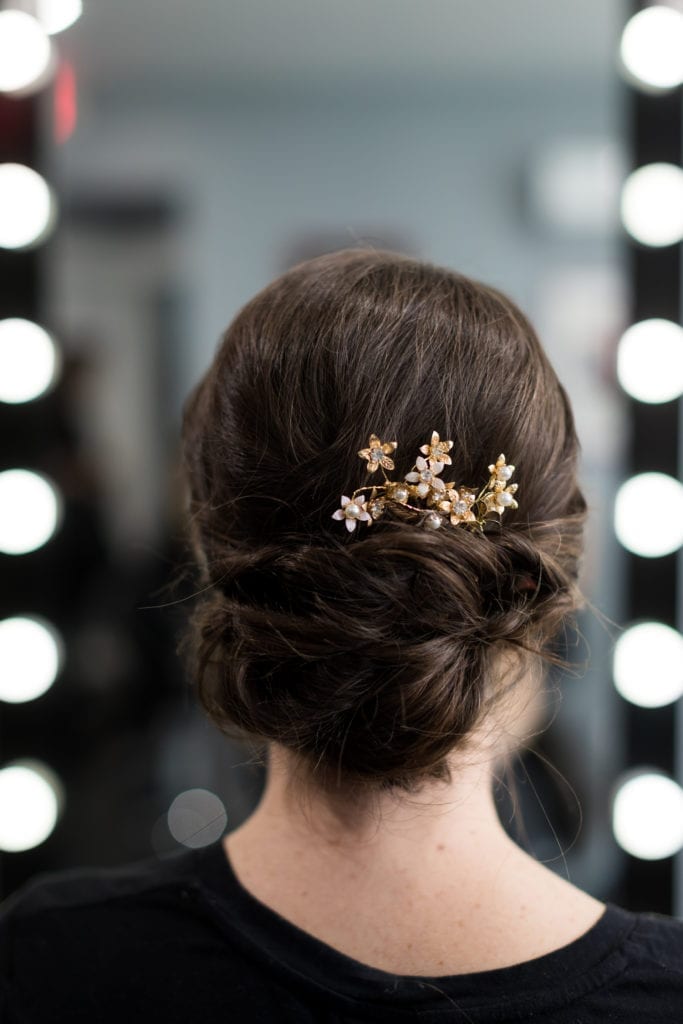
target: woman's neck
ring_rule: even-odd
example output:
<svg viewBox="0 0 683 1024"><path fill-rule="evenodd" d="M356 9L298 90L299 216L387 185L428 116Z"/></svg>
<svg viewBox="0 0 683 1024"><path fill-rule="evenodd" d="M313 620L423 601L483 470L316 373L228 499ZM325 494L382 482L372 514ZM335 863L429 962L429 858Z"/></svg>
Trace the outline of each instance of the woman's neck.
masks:
<svg viewBox="0 0 683 1024"><path fill-rule="evenodd" d="M493 772L490 762L484 759L460 765L449 784L437 783L426 785L418 795L396 799L386 796L374 806L372 814L353 807L344 826L332 812L326 798L311 791L303 803L291 794L286 753L271 748L266 785L258 806L239 831L254 841L258 838L275 844L275 848L299 851L300 856L318 862L350 867L365 872L409 873L416 879L421 870L431 880L443 859L466 867L488 858L486 851L493 851L497 856L518 848L510 839L500 823L493 795Z"/></svg>
<svg viewBox="0 0 683 1024"><path fill-rule="evenodd" d="M314 935L362 961L400 973L457 973L450 969L424 970L449 960L465 971L520 962L561 946L586 931L601 914L605 906L549 870L519 848L503 829L494 803L491 765L484 762L460 769L449 786L426 787L417 799L381 806L381 815L354 829L334 831L324 799L310 798L305 815L288 793L285 760L275 757L270 760L267 784L261 802L248 820L224 839L225 850L241 883L263 902Z"/></svg>

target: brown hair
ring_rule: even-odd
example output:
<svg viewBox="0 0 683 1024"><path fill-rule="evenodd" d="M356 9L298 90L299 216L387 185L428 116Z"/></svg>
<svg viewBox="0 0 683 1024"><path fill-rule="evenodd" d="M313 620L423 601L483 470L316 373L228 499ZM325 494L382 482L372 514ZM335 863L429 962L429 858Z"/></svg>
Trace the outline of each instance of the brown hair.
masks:
<svg viewBox="0 0 683 1024"><path fill-rule="evenodd" d="M576 478L578 442L569 401L529 321L503 293L459 274L394 252L350 248L298 264L267 286L240 310L223 336L210 368L186 400L183 421L183 463L189 489L191 539L204 587L179 649L189 650L193 680L205 711L225 733L259 741L274 740L295 753L321 788L371 793L394 787L413 793L426 779L450 780L449 756L468 737L503 691L492 687L494 656L503 650L558 663L554 638L583 600L577 586L586 504ZM434 430L454 443L448 479L480 487L499 452L515 465L519 505L479 534L447 524L434 532L400 521L378 521L349 532L331 516L341 499L368 479L358 453L372 433L398 442L392 479L403 479Z"/></svg>

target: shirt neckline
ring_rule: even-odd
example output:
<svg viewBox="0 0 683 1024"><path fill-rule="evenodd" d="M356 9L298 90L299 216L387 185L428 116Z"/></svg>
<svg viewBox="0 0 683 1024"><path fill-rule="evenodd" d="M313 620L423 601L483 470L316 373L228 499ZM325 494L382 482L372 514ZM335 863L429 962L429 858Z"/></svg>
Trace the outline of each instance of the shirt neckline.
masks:
<svg viewBox="0 0 683 1024"><path fill-rule="evenodd" d="M607 901L605 911L590 929L572 942L547 954L510 966L463 974L439 976L398 975L367 965L323 942L265 904L242 885L222 844L222 839L194 851L195 868L206 898L223 925L248 953L267 960L273 970L303 984L348 1000L407 1009L419 1006L438 1016L440 1011L452 1014L454 1001L460 1008L492 1013L480 1020L511 1020L517 1014L566 1004L576 997L602 985L625 969L627 961L622 944L638 922L635 914ZM503 1006L505 1015L499 1018L495 1011Z"/></svg>

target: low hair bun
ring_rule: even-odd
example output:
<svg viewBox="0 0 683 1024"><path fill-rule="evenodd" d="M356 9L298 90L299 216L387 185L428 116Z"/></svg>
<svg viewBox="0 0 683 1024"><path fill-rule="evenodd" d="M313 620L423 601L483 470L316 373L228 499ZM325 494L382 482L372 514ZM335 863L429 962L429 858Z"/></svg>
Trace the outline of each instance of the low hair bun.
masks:
<svg viewBox="0 0 683 1024"><path fill-rule="evenodd" d="M444 757L473 730L493 697L489 684L493 654L504 646L540 653L572 596L572 585L551 558L545 557L530 539L512 531L477 534L457 527L437 533L404 524L381 525L356 543L305 544L284 550L274 545L226 556L213 569L213 587L190 621L195 644L193 674L202 706L223 731L276 741L301 755L306 761L340 773L347 781L380 788L395 786L410 789L423 777L444 778Z"/></svg>

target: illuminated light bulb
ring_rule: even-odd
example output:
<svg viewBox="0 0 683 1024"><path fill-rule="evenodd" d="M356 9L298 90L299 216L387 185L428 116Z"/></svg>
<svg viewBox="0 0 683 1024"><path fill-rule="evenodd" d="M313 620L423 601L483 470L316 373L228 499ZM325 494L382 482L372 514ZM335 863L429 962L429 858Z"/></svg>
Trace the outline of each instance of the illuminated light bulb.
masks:
<svg viewBox="0 0 683 1024"><path fill-rule="evenodd" d="M53 771L39 761L24 761L12 763L0 769L0 851L17 852L34 848L47 839L55 827L63 805L63 787Z"/></svg>
<svg viewBox="0 0 683 1024"><path fill-rule="evenodd" d="M33 246L41 242L53 226L56 214L56 205L50 188L40 174L25 165L12 163L2 163L0 167L0 248L17 249Z"/></svg>
<svg viewBox="0 0 683 1024"><path fill-rule="evenodd" d="M683 846L683 790L675 780L660 772L644 770L634 774L618 786L612 808L612 826L615 837L620 846L630 854L644 860L656 860L675 855Z"/></svg>
<svg viewBox="0 0 683 1024"><path fill-rule="evenodd" d="M54 485L44 475L25 469L11 469L0 472L0 552L15 555L28 553L41 547L53 536L60 522L62 514L61 499Z"/></svg>
<svg viewBox="0 0 683 1024"><path fill-rule="evenodd" d="M179 794L173 801L167 813L167 822L170 833L177 842L189 847L196 848L203 847L215 841L223 834L227 821L227 815L224 805L218 796L205 789L192 789Z"/></svg>
<svg viewBox="0 0 683 1024"><path fill-rule="evenodd" d="M683 328L669 320L655 318L638 322L627 329L620 339L617 352L617 375L622 388L635 399L648 403L662 403L678 398L683 392Z"/></svg>
<svg viewBox="0 0 683 1024"><path fill-rule="evenodd" d="M671 163L652 163L636 169L627 178L622 188L621 199L621 216L624 227L631 236L643 244L653 247L663 247L679 242L683 236L683 169Z"/></svg>
<svg viewBox="0 0 683 1024"><path fill-rule="evenodd" d="M624 67L637 82L658 91L671 89L683 82L683 14L671 7L654 5L635 14L627 23L623 31L620 46L620 54Z"/></svg>
<svg viewBox="0 0 683 1024"><path fill-rule="evenodd" d="M53 36L74 24L81 16L83 9L82 0L36 0L36 16L46 32Z"/></svg>
<svg viewBox="0 0 683 1024"><path fill-rule="evenodd" d="M657 472L647 472L633 477L623 483L617 493L615 501L614 518L615 531L621 544L635 554L645 557L660 557L676 551L683 543L683 485L673 477Z"/></svg>
<svg viewBox="0 0 683 1024"><path fill-rule="evenodd" d="M33 700L39 697L51 687L60 669L63 658L63 643L58 633L52 625L39 617L29 616L16 616L0 621L0 700L10 703L20 703Z"/></svg>
<svg viewBox="0 0 683 1024"><path fill-rule="evenodd" d="M667 706L683 696L683 636L676 630L662 623L652 621L639 623L628 628L617 640L613 656L613 674L615 687L622 697L637 706L649 708Z"/></svg>
<svg viewBox="0 0 683 1024"><path fill-rule="evenodd" d="M53 384L58 374L60 358L58 350L53 339L42 327L31 321L18 318L0 319L0 401L17 404L30 401L44 394Z"/></svg>
<svg viewBox="0 0 683 1024"><path fill-rule="evenodd" d="M52 63L52 48L50 40L41 24L31 14L11 9L0 11L0 91L9 93L20 92L41 85Z"/></svg>

